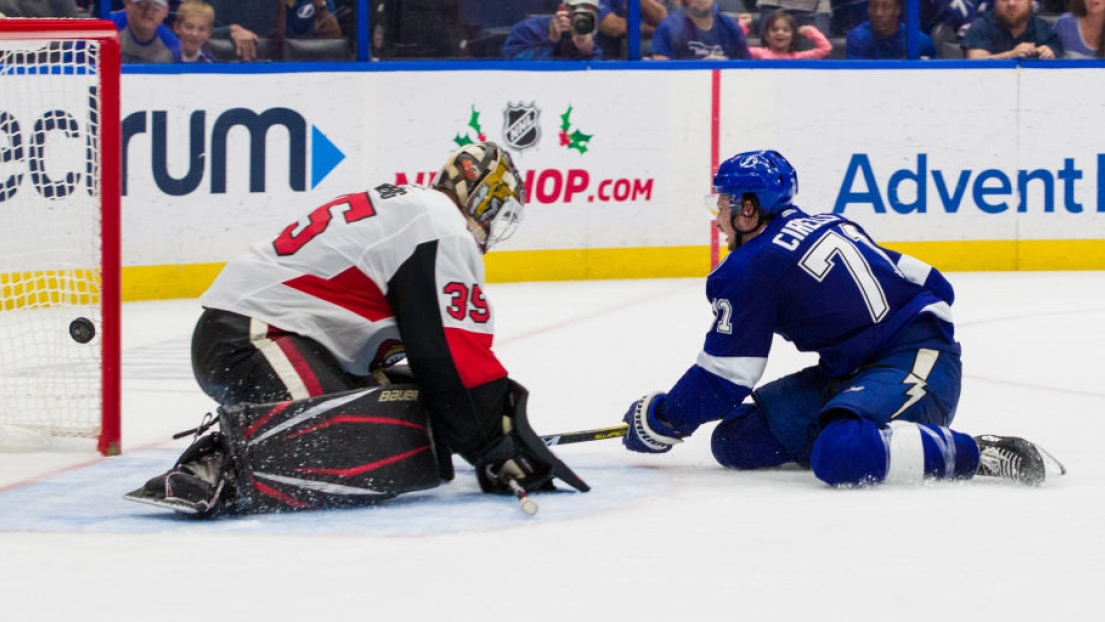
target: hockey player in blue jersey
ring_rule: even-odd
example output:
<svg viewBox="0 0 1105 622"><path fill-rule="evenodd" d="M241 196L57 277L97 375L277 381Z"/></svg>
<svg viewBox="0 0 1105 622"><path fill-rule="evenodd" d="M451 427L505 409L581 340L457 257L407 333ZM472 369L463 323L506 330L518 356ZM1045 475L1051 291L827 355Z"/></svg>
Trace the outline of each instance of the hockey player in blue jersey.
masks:
<svg viewBox="0 0 1105 622"><path fill-rule="evenodd" d="M634 402L623 419L630 426L623 443L631 451L665 453L704 424L721 418L712 435L712 455L725 467L754 470L796 461L828 484L848 486L933 479L964 479L979 475L997 476L1028 484L1041 484L1046 476L1066 472L1048 453L1022 438L987 435L975 437L950 429L960 395L961 363L951 315L954 289L939 271L916 259L876 245L861 227L838 214L806 214L791 202L798 190L797 173L782 155L772 150L740 153L721 164L713 180L717 227L726 237L730 253L707 277L707 294L715 317L696 362L667 393L653 392ZM758 387L775 333L792 342L801 351L819 353L819 364Z"/></svg>

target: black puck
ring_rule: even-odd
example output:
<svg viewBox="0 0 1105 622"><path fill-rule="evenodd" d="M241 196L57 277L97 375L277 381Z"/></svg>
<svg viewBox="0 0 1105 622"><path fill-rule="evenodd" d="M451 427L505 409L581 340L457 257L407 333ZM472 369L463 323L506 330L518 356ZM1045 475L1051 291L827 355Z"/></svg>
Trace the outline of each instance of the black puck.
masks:
<svg viewBox="0 0 1105 622"><path fill-rule="evenodd" d="M84 344L89 342L94 338L96 331L95 327L92 321L85 317L78 317L69 323L69 333L73 340L79 343Z"/></svg>

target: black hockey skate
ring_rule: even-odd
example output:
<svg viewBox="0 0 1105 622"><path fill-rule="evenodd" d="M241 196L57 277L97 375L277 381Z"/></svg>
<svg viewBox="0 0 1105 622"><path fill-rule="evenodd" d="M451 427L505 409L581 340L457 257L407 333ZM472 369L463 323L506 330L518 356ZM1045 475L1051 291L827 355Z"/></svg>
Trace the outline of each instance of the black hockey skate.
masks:
<svg viewBox="0 0 1105 622"><path fill-rule="evenodd" d="M124 495L124 499L166 508L185 514L198 517L212 516L221 509L220 500L229 479L226 475L228 459L219 434L215 433L201 438L184 453L173 468L165 473L150 479L141 487Z"/></svg>
<svg viewBox="0 0 1105 622"><path fill-rule="evenodd" d="M1066 468L1050 454L1023 438L992 435L981 435L974 438L980 450L980 463L975 475L998 477L1023 484L1036 486L1042 484L1048 475L1056 476L1066 474Z"/></svg>

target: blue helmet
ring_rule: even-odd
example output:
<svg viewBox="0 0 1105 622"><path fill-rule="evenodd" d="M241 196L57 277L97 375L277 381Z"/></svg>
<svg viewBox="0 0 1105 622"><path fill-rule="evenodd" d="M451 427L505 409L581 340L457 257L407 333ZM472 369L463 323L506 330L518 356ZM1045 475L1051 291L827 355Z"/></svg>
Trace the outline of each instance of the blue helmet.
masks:
<svg viewBox="0 0 1105 622"><path fill-rule="evenodd" d="M791 200L798 192L797 172L781 154L773 150L759 150L739 153L728 159L721 164L713 178L713 188L715 193L733 195L735 204L739 205L741 197L746 193L755 193L764 216L774 216L791 204Z"/></svg>

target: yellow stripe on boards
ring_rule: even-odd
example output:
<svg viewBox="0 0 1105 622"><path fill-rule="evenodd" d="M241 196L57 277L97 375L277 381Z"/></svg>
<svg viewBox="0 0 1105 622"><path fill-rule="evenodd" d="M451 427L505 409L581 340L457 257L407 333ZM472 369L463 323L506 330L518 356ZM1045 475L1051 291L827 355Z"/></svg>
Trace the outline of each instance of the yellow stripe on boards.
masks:
<svg viewBox="0 0 1105 622"><path fill-rule="evenodd" d="M485 256L487 280L493 283L543 281L705 277L709 271L709 246L689 246L604 249L569 249L518 251L493 251ZM1028 240L1024 241L976 241L890 242L885 244L888 248L911 255L946 272L969 271L1014 271L1105 270L1105 240ZM198 297L210 285L224 264L206 264L127 267L123 269L122 285L123 301L131 301Z"/></svg>

